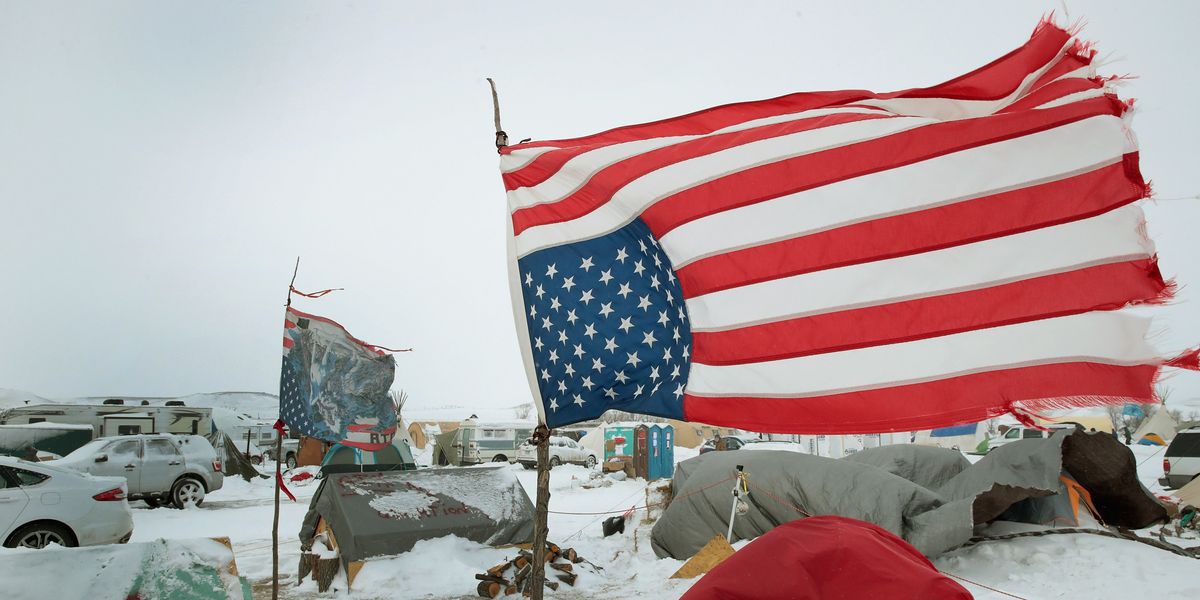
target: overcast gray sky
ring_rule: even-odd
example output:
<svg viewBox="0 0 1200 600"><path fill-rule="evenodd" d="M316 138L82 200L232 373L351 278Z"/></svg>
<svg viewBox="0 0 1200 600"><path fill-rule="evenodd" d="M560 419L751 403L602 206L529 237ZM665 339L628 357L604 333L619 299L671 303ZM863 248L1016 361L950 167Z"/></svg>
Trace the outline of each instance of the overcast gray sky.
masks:
<svg viewBox="0 0 1200 600"><path fill-rule="evenodd" d="M1023 43L1046 10L1064 11L1062 2L654 2L385 3L381 2L3 2L0 15L0 386L48 395L173 395L220 390L277 391L283 304L294 258L302 255L299 289L347 288L322 300L297 300L298 308L334 317L370 343L416 349L398 356L397 382L417 405L508 406L529 400L507 293L504 242L505 197L497 169L486 75L499 81L505 126L514 140L570 137L725 103L815 89L867 88L881 91L934 84L982 65ZM1104 70L1139 75L1121 93L1138 98L1136 121L1144 172L1163 199L1200 193L1195 29L1200 20L1200 3L1072 2L1070 18L1086 17L1084 35L1119 60ZM1200 342L1198 201L1166 201L1146 207L1165 273L1184 285L1178 305L1163 310L1161 347L1175 349ZM1170 381L1179 397L1200 397L1200 376L1187 372Z"/></svg>

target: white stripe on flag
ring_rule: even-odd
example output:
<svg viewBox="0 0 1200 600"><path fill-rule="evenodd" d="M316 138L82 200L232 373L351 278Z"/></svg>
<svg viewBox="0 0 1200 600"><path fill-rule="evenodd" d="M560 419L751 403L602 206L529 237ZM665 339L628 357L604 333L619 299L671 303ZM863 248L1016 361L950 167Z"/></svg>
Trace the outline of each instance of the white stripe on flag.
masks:
<svg viewBox="0 0 1200 600"><path fill-rule="evenodd" d="M1160 356L1145 340L1151 319L1118 312L1096 312L972 331L922 340L765 362L725 366L716 366L693 363L686 393L701 396L805 397L874 389L944 379L949 377L1016 367L1083 361L1114 365L1154 364Z"/></svg>
<svg viewBox="0 0 1200 600"><path fill-rule="evenodd" d="M606 204L582 217L568 221L532 227L517 235L516 244L519 258L543 248L604 235L627 224L644 210L662 198L711 180L750 168L828 149L882 137L934 123L931 119L912 117L895 117L851 122L754 142L676 163L650 173L617 190Z"/></svg>
<svg viewBox="0 0 1200 600"><path fill-rule="evenodd" d="M1139 230L1144 218L1139 206L1129 205L1093 218L969 244L924 253L781 278L715 292L685 300L694 331L719 331L786 319L916 299L987 287L1080 268L1153 256L1154 246Z"/></svg>
<svg viewBox="0 0 1200 600"><path fill-rule="evenodd" d="M568 160L553 176L534 186L517 188L508 192L510 212L523 208L560 201L587 183L596 172L623 160L657 149L706 136L696 135L653 138L621 143L602 147L585 152ZM888 115L885 110L860 107L818 109L761 119L722 129L710 135L732 132L765 125L836 114L871 114Z"/></svg>
<svg viewBox="0 0 1200 600"><path fill-rule="evenodd" d="M1120 118L1106 115L1094 117L1048 130L826 185L712 215L683 224L662 237L662 245L676 269L707 256L819 232L864 221L925 209L1076 175L1119 162L1125 153L1135 151Z"/></svg>

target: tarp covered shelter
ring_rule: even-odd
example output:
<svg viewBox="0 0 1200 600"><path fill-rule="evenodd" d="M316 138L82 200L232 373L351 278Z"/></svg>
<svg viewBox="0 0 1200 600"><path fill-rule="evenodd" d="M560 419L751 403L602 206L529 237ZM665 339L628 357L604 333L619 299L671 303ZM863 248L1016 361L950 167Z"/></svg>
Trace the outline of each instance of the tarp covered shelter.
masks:
<svg viewBox="0 0 1200 600"><path fill-rule="evenodd" d="M787 523L758 538L715 567L682 596L682 600L704 600L718 598L725 600L840 600L850 598L918 598L924 600L970 600L973 596L960 585L940 572L912 546L884 529L863 521L833 516L823 516Z"/></svg>
<svg viewBox="0 0 1200 600"><path fill-rule="evenodd" d="M248 481L256 477L267 477L258 471L231 437L219 430L206 436L206 437L222 459L222 473L227 476L236 475Z"/></svg>
<svg viewBox="0 0 1200 600"><path fill-rule="evenodd" d="M303 550L311 549L318 531L328 529L331 533L343 566L350 573L350 565L373 556L400 554L409 550L419 541L451 534L485 544L497 545L526 543L532 540L534 507L515 475L505 465L466 469L424 469L416 471L394 471L328 474L322 481L311 501L299 535Z"/></svg>
<svg viewBox="0 0 1200 600"><path fill-rule="evenodd" d="M392 470L415 469L416 465L410 447L397 435L390 444L376 451L370 451L334 443L327 452L321 463L323 470L327 473L335 469L330 470L325 468L331 466L363 466L390 467L392 468L379 470Z"/></svg>
<svg viewBox="0 0 1200 600"><path fill-rule="evenodd" d="M1166 512L1138 482L1133 454L1110 435L1073 430L1056 432L1051 438L1022 440L996 449L972 466L958 452L939 448L902 445L868 449L842 460L789 452L772 451L707 453L677 464L672 501L652 530L652 545L657 555L686 559L729 525L731 479L738 464L743 465L749 478L748 512L735 518L732 541L755 538L781 524L810 515L839 515L872 522L903 538L929 557L969 541L975 525L994 521L1015 504L1025 499L1058 494L1065 471L1090 495L1093 506L1107 524L1137 529L1166 519Z"/></svg>
<svg viewBox="0 0 1200 600"><path fill-rule="evenodd" d="M93 439L93 429L91 425L75 424L62 424L50 422L39 422L26 424L0 425L0 455L14 456L24 458L31 447L38 451L64 456L83 446Z"/></svg>

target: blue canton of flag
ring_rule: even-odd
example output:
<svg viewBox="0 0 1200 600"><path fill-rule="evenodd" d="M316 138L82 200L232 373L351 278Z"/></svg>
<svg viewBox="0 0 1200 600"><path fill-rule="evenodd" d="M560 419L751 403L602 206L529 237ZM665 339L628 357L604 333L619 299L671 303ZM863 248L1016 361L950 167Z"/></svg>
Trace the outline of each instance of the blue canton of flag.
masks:
<svg viewBox="0 0 1200 600"><path fill-rule="evenodd" d="M683 297L671 265L646 226L638 219L626 226L601 238L550 248L530 254L518 262L533 360L547 425L556 427L594 418L611 409L682 419L684 391L689 370L692 340Z"/></svg>

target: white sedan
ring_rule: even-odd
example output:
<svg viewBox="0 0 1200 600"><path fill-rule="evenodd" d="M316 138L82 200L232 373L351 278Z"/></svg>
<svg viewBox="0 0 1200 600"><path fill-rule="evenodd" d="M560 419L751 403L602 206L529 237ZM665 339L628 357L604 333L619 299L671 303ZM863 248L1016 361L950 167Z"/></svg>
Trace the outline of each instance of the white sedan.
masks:
<svg viewBox="0 0 1200 600"><path fill-rule="evenodd" d="M126 496L126 481L121 478L89 476L57 467L0 456L0 542L7 547L43 548L51 543L66 547L127 542L133 530L132 514Z"/></svg>
<svg viewBox="0 0 1200 600"><path fill-rule="evenodd" d="M584 447L570 437L552 436L550 440L549 451L550 456L549 461L551 468L564 463L573 463L592 468L598 463L597 453ZM525 441L517 450L517 461L527 468L535 468L537 460L536 448Z"/></svg>

